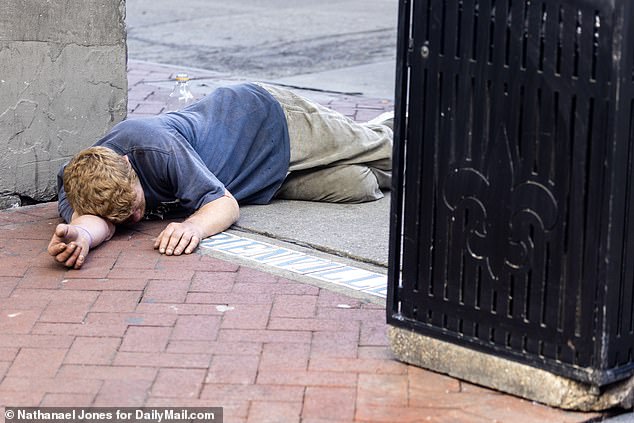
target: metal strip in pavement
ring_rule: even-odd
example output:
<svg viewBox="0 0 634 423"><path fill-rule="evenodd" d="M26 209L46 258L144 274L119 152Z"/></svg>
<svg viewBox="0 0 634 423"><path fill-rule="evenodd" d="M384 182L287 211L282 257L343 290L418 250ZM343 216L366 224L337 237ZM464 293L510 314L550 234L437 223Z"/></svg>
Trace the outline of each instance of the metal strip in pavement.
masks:
<svg viewBox="0 0 634 423"><path fill-rule="evenodd" d="M260 241L238 236L230 233L223 232L205 239L200 243L201 247L240 257L264 265L272 266L279 269L295 273L322 281L335 284L380 297L385 298L387 294L387 276L379 273L373 272L320 257L313 256L286 248Z"/></svg>

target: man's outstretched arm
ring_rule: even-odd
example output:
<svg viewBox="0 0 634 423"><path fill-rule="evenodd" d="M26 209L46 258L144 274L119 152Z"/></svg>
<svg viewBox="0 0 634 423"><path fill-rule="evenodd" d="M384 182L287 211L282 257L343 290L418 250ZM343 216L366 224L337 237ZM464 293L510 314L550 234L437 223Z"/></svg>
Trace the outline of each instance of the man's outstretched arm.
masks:
<svg viewBox="0 0 634 423"><path fill-rule="evenodd" d="M239 219L239 205L233 196L227 190L224 196L219 198L204 205L183 222L172 222L160 233L154 244L154 248L159 250L160 254L173 255L189 254L194 251L202 239L226 230Z"/></svg>
<svg viewBox="0 0 634 423"><path fill-rule="evenodd" d="M84 215L80 216L74 213L70 224L59 224L56 228L48 247L49 254L54 257L56 261L63 264L67 267L78 269L83 265L90 249L110 239L113 235L115 231L115 225L100 217L91 215Z"/></svg>

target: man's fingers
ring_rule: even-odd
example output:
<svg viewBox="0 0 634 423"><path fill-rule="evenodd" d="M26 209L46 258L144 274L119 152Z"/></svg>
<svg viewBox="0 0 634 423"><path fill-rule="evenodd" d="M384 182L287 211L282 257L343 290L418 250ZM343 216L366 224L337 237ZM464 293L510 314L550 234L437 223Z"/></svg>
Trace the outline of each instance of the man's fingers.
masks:
<svg viewBox="0 0 634 423"><path fill-rule="evenodd" d="M55 256L55 260L60 263L64 263L65 264L71 258L77 247L76 245L71 243L71 244L66 245L64 249L59 253Z"/></svg>
<svg viewBox="0 0 634 423"><path fill-rule="evenodd" d="M47 249L48 253L52 256L56 256L61 253L66 249L66 244L62 242L53 242L52 240Z"/></svg>
<svg viewBox="0 0 634 423"><path fill-rule="evenodd" d="M80 267L84 264L85 258L85 254L84 256L83 252L80 252L75 263L74 268L77 269L82 268Z"/></svg>
<svg viewBox="0 0 634 423"><path fill-rule="evenodd" d="M174 249L173 252L174 255L181 255L185 249L189 244L191 239L191 235L185 234L183 234L183 235Z"/></svg>
<svg viewBox="0 0 634 423"><path fill-rule="evenodd" d="M171 234L171 230L169 226L168 226L159 234L154 243L154 248L160 250L161 246L161 244L168 231L170 231ZM166 244L162 247L164 248L166 245Z"/></svg>
<svg viewBox="0 0 634 423"><path fill-rule="evenodd" d="M196 235L184 233L178 244L173 251L173 255L190 254L195 249L199 242L199 238Z"/></svg>
<svg viewBox="0 0 634 423"><path fill-rule="evenodd" d="M197 231L193 230L188 226L181 223L171 223L161 232L155 241L154 248L158 248L161 254L170 255L174 255L189 254L193 252L199 244L201 239Z"/></svg>
<svg viewBox="0 0 634 423"><path fill-rule="evenodd" d="M178 231L174 231L171 235L168 243L165 249L165 254L168 255L175 255L175 251L176 251L179 244L183 241L183 237L184 235L182 232Z"/></svg>
<svg viewBox="0 0 634 423"><path fill-rule="evenodd" d="M200 242L200 238L198 236L194 235L195 236L192 236L189 242L184 249L184 253L187 254L191 254L196 248Z"/></svg>
<svg viewBox="0 0 634 423"><path fill-rule="evenodd" d="M75 266L76 258L73 256L71 256L64 264L65 266L70 268Z"/></svg>
<svg viewBox="0 0 634 423"><path fill-rule="evenodd" d="M59 224L55 229L54 234L47 249L49 254L58 262L69 268L79 269L84 263L87 255L90 249L90 245L83 237L79 237L78 230L71 225L63 224Z"/></svg>
<svg viewBox="0 0 634 423"><path fill-rule="evenodd" d="M173 230L169 229L169 227L164 230L163 230L159 236L158 240L159 246L158 244L159 253L164 254L166 252L168 244L170 241Z"/></svg>
<svg viewBox="0 0 634 423"><path fill-rule="evenodd" d="M68 233L69 225L65 224L58 224L55 230L55 235L60 238L62 238L62 239L66 237Z"/></svg>
<svg viewBox="0 0 634 423"><path fill-rule="evenodd" d="M62 224L57 225L53 235L47 249L50 255L55 256L61 253L65 250L67 244L65 239L67 235L67 230L68 225Z"/></svg>
<svg viewBox="0 0 634 423"><path fill-rule="evenodd" d="M65 245L65 247L62 251L55 255L55 260L61 263L62 263L66 262L71 255L72 252L74 248L74 246L69 244L70 245Z"/></svg>
<svg viewBox="0 0 634 423"><path fill-rule="evenodd" d="M161 254L172 255L175 247L180 241L182 234L181 232L175 231L172 224L170 224L161 233L155 243L155 247L158 241L158 249Z"/></svg>
<svg viewBox="0 0 634 423"><path fill-rule="evenodd" d="M69 245L74 247L71 254L65 262L65 266L70 267L79 268L77 267L78 263L78 260L82 252L82 247L71 243L72 244Z"/></svg>

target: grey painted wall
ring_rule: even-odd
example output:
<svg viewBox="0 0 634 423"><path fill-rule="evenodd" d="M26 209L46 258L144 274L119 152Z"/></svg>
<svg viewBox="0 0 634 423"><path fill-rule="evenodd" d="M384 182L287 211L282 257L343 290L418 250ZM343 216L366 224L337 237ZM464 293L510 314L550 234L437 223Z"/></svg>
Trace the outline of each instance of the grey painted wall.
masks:
<svg viewBox="0 0 634 423"><path fill-rule="evenodd" d="M89 146L126 115L127 102L125 0L2 0L0 7L0 208L19 205L21 197L41 201L52 200L56 194L56 175L60 166L79 150Z"/></svg>

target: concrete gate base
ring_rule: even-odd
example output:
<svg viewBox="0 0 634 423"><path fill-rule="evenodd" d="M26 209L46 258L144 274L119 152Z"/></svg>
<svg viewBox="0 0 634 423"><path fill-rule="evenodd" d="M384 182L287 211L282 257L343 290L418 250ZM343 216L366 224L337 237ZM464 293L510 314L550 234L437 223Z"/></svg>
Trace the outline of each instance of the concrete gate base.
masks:
<svg viewBox="0 0 634 423"><path fill-rule="evenodd" d="M598 411L616 407L631 408L634 402L634 377L600 389L594 386L582 383L533 367L418 334L401 328L390 326L388 333L391 348L398 360L464 380L476 384L559 408L586 411Z"/></svg>

